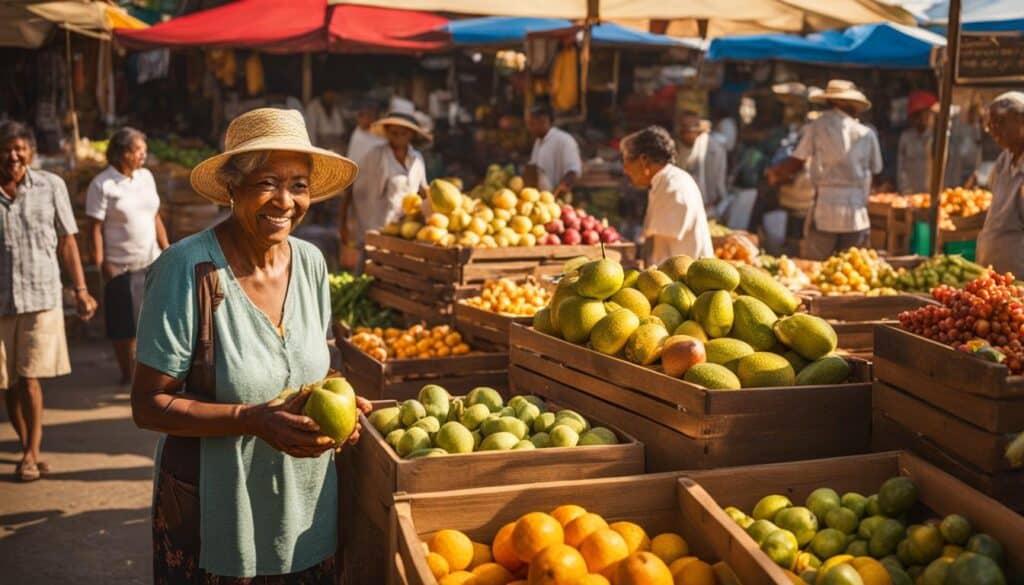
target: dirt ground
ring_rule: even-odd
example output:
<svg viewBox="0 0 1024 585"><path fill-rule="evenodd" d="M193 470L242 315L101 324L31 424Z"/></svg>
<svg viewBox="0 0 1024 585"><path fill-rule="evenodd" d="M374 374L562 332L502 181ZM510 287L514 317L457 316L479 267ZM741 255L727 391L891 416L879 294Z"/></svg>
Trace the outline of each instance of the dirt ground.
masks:
<svg viewBox="0 0 1024 585"><path fill-rule="evenodd" d="M127 387L116 384L118 375L111 348L103 341L81 341L71 345L73 375L44 382L44 416L43 457L53 468L52 476L24 485L13 476L20 451L16 436L0 407L0 562L5 582L30 585L65 583L92 584L142 584L151 582L150 527L149 523L153 454L158 435L137 429L131 421Z"/></svg>

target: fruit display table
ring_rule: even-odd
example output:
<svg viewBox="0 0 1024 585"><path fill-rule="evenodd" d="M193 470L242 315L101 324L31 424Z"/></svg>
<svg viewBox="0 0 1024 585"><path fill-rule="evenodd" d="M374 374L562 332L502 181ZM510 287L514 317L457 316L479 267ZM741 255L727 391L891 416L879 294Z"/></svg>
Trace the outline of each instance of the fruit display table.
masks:
<svg viewBox="0 0 1024 585"><path fill-rule="evenodd" d="M583 408L638 437L646 445L647 471L711 468L765 462L806 459L864 452L869 448L871 365L863 360L849 357L853 383L835 385L758 388L735 390L711 390L668 376L654 369L609 356L515 324L511 330L510 372L563 404Z"/></svg>
<svg viewBox="0 0 1024 585"><path fill-rule="evenodd" d="M461 489L511 485L560 480L573 480L641 474L644 470L644 446L633 437L585 411L579 411L594 426L603 426L613 431L618 439L618 444L520 450L483 451L454 455L402 458L365 416L361 418L363 432L360 442L349 450L349 464L354 474L353 496L355 521L347 553L351 559L347 566L354 567L351 583L384 584L384 572L387 565L386 546L395 536L389 518L396 493L448 492ZM373 402L375 411L396 406L396 401ZM558 405L547 399L547 407L553 411ZM514 385L517 380L509 380L504 386Z"/></svg>
<svg viewBox="0 0 1024 585"><path fill-rule="evenodd" d="M830 488L838 494L854 492L865 496L876 493L887 480L895 476L906 476L916 485L917 503L910 511L906 524L921 523L931 517L958 514L968 519L975 533L984 533L1001 542L1006 560L1006 582L1011 583L1024 573L1024 518L936 467L908 452L898 451L820 460L694 472L688 476L709 493L721 507L732 506L749 513L763 497L773 494L785 495L795 506L802 506L812 492L819 488ZM744 532L736 543L741 546L757 546L752 537Z"/></svg>
<svg viewBox="0 0 1024 585"><path fill-rule="evenodd" d="M1011 470L1003 454L1015 433L1024 430L1024 376L1012 376L1005 366L977 358L948 346L891 326L880 326L875 331L875 370L877 378L873 393L874 426L872 442L876 448L909 448L985 493L1018 510L1024 510L1024 470Z"/></svg>
<svg viewBox="0 0 1024 585"><path fill-rule="evenodd" d="M397 538L392 541L392 554L388 557L396 560L389 583L408 585L436 585L437 581L431 572L421 541L438 531L446 529L460 530L475 541L489 543L503 526L530 512L549 512L560 505L575 504L612 521L628 521L639 525L651 536L664 532L676 532L684 538L693 554L710 563L723 560L732 568L739 581L748 585L772 583L782 585L791 583L782 571L757 550L756 544L743 539L743 531L717 506L700 486L676 473L497 487L439 493L397 496L392 521Z"/></svg>
<svg viewBox="0 0 1024 585"><path fill-rule="evenodd" d="M450 318L458 289L503 277L520 278L533 275L538 267L555 264L559 265L572 258L583 256L594 258L601 257L600 246L559 245L505 248L466 247L462 246L444 247L371 232L366 235L367 259L365 271L376 279L369 295L382 306L425 319ZM606 256L630 265L636 263L636 246L630 243L605 245Z"/></svg>

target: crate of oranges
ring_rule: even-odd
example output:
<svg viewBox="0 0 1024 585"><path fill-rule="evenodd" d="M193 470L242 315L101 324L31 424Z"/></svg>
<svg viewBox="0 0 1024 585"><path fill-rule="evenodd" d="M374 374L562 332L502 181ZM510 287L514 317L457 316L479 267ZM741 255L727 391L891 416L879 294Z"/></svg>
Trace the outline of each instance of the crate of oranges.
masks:
<svg viewBox="0 0 1024 585"><path fill-rule="evenodd" d="M508 353L486 343L467 340L461 331L449 325L430 327L418 323L406 329L390 328L357 328L348 336L337 337L336 342L341 353L343 374L353 385L358 394L369 399L403 399L414 398L425 383L436 383L457 392L467 392L476 386L487 386L504 389L508 365Z"/></svg>
<svg viewBox="0 0 1024 585"><path fill-rule="evenodd" d="M508 347L509 329L512 323L530 325L536 312L545 307L550 302L551 292L531 277L521 281L505 278L485 282L478 294L468 293L454 305L455 326L473 341L482 340L503 348Z"/></svg>
<svg viewBox="0 0 1024 585"><path fill-rule="evenodd" d="M677 473L603 479L568 481L412 495L397 495L392 520L397 538L392 539L394 564L391 582L409 585L449 585L473 583L499 583L510 585L728 585L775 583L780 585L792 583L787 573L764 556L699 485Z"/></svg>

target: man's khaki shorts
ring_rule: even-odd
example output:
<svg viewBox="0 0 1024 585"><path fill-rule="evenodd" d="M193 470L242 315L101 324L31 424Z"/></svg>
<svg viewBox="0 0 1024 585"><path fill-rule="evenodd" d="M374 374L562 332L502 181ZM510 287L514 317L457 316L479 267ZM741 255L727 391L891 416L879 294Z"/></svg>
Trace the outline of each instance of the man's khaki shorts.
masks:
<svg viewBox="0 0 1024 585"><path fill-rule="evenodd" d="M12 315L0 316L0 389L7 389L14 385L20 378L49 378L69 374L71 370L65 333L63 309L59 307L51 310Z"/></svg>

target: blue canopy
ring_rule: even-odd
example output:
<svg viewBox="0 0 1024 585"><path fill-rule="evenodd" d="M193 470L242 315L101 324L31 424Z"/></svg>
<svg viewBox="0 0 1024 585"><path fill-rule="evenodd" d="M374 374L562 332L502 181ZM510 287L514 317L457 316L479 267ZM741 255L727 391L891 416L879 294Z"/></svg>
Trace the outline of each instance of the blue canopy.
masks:
<svg viewBox="0 0 1024 585"><path fill-rule="evenodd" d="M454 45L497 45L522 44L528 35L549 33L553 34L570 33L577 28L571 21L559 19L517 17L486 17L452 21L440 28L439 32L448 33ZM596 45L689 46L693 43L684 40L651 33L633 30L613 23L602 23L592 27L592 42Z"/></svg>
<svg viewBox="0 0 1024 585"><path fill-rule="evenodd" d="M1024 0L964 0L962 7L962 27L964 31L979 32L995 32L1012 31L1024 33ZM945 25L948 19L949 0L941 0L925 11L929 23Z"/></svg>
<svg viewBox="0 0 1024 585"><path fill-rule="evenodd" d="M778 60L822 64L838 64L865 67L894 68L929 68L932 47L945 45L945 38L923 29L894 24L878 24L854 26L842 31L828 31L802 36L786 34L774 34L728 37L713 40L708 53L708 60Z"/></svg>

